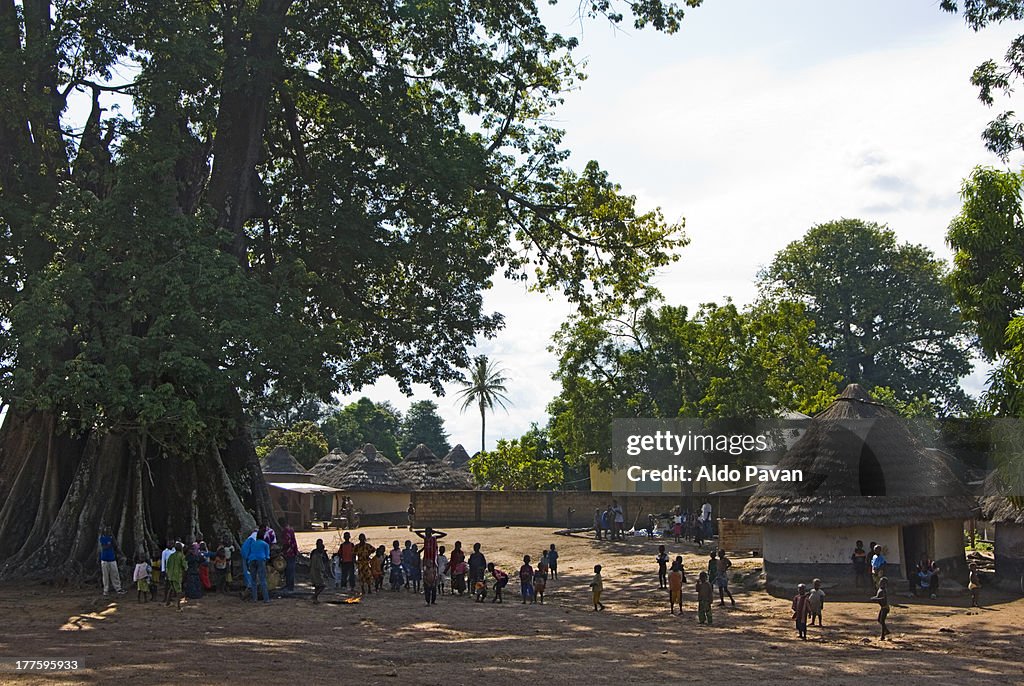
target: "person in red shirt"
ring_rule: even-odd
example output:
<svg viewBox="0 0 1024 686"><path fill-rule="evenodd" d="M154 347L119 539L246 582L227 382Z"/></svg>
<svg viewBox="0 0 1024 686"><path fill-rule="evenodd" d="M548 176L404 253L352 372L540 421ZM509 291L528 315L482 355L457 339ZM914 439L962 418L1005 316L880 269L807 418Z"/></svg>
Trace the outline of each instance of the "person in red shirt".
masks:
<svg viewBox="0 0 1024 686"><path fill-rule="evenodd" d="M345 587L347 583L350 590L355 590L355 546L351 541L350 532L345 532L343 541L339 548L338 553L340 562L341 576L341 586Z"/></svg>
<svg viewBox="0 0 1024 686"><path fill-rule="evenodd" d="M524 605L529 597L531 604L536 604L536 596L534 591L533 582L534 571L531 563L531 557L527 554L523 559L523 564L519 571L522 601Z"/></svg>
<svg viewBox="0 0 1024 686"><path fill-rule="evenodd" d="M809 597L806 585L801 583L797 588L798 591L792 602L793 616L799 636L802 640L806 640L807 625L807 621L809 614Z"/></svg>

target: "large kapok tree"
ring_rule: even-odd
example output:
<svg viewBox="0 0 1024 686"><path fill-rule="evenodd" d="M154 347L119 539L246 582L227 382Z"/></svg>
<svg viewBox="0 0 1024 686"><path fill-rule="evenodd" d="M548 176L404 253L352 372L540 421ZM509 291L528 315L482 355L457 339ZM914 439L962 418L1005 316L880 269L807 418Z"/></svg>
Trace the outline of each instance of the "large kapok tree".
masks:
<svg viewBox="0 0 1024 686"><path fill-rule="evenodd" d="M547 32L531 0L337 2L324 0L94 1L0 0L0 394L7 413L0 433L0 558L3 577L85 576L95 569L97 529L111 527L126 553L156 548L166 534L234 535L272 513L245 419L245 406L267 395L324 398L390 375L404 388L424 382L437 391L468 365L467 347L501 327L501 315L484 311L481 295L498 273L562 292L585 312L642 288L653 270L669 261L682 236L656 212L642 214L594 162L575 172L548 115L580 75L570 56L576 41ZM682 11L659 2L608 3L581 4L584 13L674 31Z"/></svg>

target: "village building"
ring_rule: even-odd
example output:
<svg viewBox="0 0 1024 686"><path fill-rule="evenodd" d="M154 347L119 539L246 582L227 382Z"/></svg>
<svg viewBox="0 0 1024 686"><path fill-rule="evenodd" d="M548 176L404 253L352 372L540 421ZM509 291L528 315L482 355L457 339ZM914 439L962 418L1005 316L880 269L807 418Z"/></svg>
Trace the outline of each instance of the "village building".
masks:
<svg viewBox="0 0 1024 686"><path fill-rule="evenodd" d="M403 521L409 504L412 486L399 472L396 467L389 459L378 452L373 444L367 444L353 451L345 460L336 460L333 468L321 474L320 479L326 484L338 490L339 496L351 498L355 508L360 514L362 524L382 524Z"/></svg>
<svg viewBox="0 0 1024 686"><path fill-rule="evenodd" d="M331 517L336 510L335 496L341 491L313 480L314 475L303 468L284 446L278 446L272 450L261 460L260 464L277 518L286 518L296 529L310 529L313 521ZM316 510L318 503L322 509Z"/></svg>
<svg viewBox="0 0 1024 686"><path fill-rule="evenodd" d="M857 540L880 543L888 563L887 574L906 578L921 558L937 562L943 578L966 582L967 569L963 542L964 520L971 517L975 502L939 452L927 450L897 415L874 400L863 388L853 383L825 410L814 417L803 436L785 453L778 467L802 470L803 481L760 483L739 517L742 524L762 526L764 564L769 587L777 589L817 577L839 586L854 584L850 555Z"/></svg>

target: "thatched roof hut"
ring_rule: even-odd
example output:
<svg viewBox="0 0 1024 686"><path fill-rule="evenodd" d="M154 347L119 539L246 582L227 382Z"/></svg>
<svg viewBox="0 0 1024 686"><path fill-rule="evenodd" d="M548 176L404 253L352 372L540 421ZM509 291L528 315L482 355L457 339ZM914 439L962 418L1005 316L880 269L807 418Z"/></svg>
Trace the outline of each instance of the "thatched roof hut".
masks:
<svg viewBox="0 0 1024 686"><path fill-rule="evenodd" d="M472 458L461 443L454 446L442 460L447 464L457 469L468 470L468 461Z"/></svg>
<svg viewBox="0 0 1024 686"><path fill-rule="evenodd" d="M333 472L349 460L349 455L343 452L339 449L334 449L322 458L308 470L314 480L326 484L326 475Z"/></svg>
<svg viewBox="0 0 1024 686"><path fill-rule="evenodd" d="M285 446L277 446L261 459L260 463L261 471L265 473L282 474L305 474L307 470L293 457Z"/></svg>
<svg viewBox="0 0 1024 686"><path fill-rule="evenodd" d="M847 527L885 522L912 525L940 519L970 518L975 503L966 489L938 453L926 449L905 426L905 421L877 402L861 386L852 383L829 407L814 418L804 434L783 457L777 468L802 470L803 480L799 482L771 482L761 484L748 502L740 518L745 524L768 525L812 525L818 527Z"/></svg>
<svg viewBox="0 0 1024 686"><path fill-rule="evenodd" d="M368 443L361 448L357 448L346 460L324 476L324 483L349 493L355 492L392 493L409 493L413 488L399 473L392 462L378 453L374 445Z"/></svg>
<svg viewBox="0 0 1024 686"><path fill-rule="evenodd" d="M473 481L467 472L456 469L439 458L425 444L418 444L404 459L396 468L400 474L418 490L473 490Z"/></svg>
<svg viewBox="0 0 1024 686"><path fill-rule="evenodd" d="M764 565L770 588L778 589L788 580L805 580L816 577L852 581L849 558L856 540L873 541L882 546L891 577L899 571L909 575L922 557L937 561L945 578L966 578L966 564L963 545L963 520L971 517L976 502L939 452L926 449L895 413L873 400L863 388L853 383L828 408L813 418L803 436L784 454L776 469L801 472L801 481L761 482L739 517L744 524L762 526Z"/></svg>
<svg viewBox="0 0 1024 686"><path fill-rule="evenodd" d="M1015 582L1024 577L1024 509L1013 502L1008 496L1008 488L1000 482L997 475L993 474L985 482L984 495L980 502L983 517L994 523L995 532L994 539L995 571L997 579Z"/></svg>

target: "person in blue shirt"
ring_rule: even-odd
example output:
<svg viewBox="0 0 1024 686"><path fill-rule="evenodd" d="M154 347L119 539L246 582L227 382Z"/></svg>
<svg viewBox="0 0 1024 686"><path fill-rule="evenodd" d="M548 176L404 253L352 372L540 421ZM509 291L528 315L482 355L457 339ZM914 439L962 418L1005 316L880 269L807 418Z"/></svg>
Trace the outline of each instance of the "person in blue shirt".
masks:
<svg viewBox="0 0 1024 686"><path fill-rule="evenodd" d="M252 579L252 601L258 600L257 590L261 590L264 602L270 602L267 578L267 563L270 558L270 545L261 537L257 537L251 544L248 558L249 572Z"/></svg>
<svg viewBox="0 0 1024 686"><path fill-rule="evenodd" d="M117 593L123 593L117 563L116 545L110 531L109 527L103 527L98 540L99 548L99 558L102 576L103 592L104 597L112 590Z"/></svg>
<svg viewBox="0 0 1024 686"><path fill-rule="evenodd" d="M885 575L885 569L887 562L883 554L881 545L875 545L871 562L872 575L875 588L878 589L880 581Z"/></svg>

